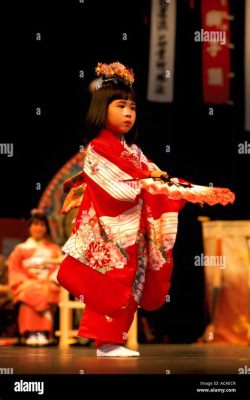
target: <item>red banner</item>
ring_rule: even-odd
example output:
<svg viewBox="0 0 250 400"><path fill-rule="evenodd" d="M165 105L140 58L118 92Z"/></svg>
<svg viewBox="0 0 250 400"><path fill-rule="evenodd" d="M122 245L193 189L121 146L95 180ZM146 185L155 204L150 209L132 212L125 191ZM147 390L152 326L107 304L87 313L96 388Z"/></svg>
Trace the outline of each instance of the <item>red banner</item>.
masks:
<svg viewBox="0 0 250 400"><path fill-rule="evenodd" d="M195 41L202 41L202 63L203 85L203 97L205 103L215 103L220 104L229 102L230 76L230 51L229 47L230 37L229 4L229 0L202 0L201 4L202 20L202 30L195 32Z"/></svg>

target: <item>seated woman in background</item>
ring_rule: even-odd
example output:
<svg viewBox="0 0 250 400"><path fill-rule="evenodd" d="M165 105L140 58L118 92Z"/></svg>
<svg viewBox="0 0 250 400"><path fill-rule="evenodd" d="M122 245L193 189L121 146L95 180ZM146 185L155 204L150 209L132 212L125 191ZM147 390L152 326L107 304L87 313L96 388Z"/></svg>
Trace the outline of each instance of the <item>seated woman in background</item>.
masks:
<svg viewBox="0 0 250 400"><path fill-rule="evenodd" d="M31 217L28 224L29 232L30 236L25 242L18 244L10 255L7 261L8 266L9 284L13 294L14 302L20 303L18 318L18 325L19 333L26 338L25 343L28 345L46 345L52 337L53 331L53 316L55 308L59 301L59 295L60 291L57 279L57 274L59 265L63 258L60 247L56 244L52 243L49 237L49 228L48 221L44 213L39 210L35 209L31 211Z"/></svg>

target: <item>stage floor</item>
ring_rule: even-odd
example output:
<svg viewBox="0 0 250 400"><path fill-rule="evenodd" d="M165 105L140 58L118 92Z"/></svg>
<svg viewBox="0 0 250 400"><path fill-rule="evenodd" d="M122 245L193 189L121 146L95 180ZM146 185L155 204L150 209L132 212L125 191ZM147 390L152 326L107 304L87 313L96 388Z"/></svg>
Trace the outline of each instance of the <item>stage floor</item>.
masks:
<svg viewBox="0 0 250 400"><path fill-rule="evenodd" d="M95 357L95 348L79 346L63 350L56 347L33 348L22 346L9 346L0 348L0 368L13 368L13 374L128 374L239 374L239 368L245 369L246 375L246 369L250 367L250 346L214 345L159 344L147 345L139 345L139 350L142 355L138 358L115 358L109 359Z"/></svg>

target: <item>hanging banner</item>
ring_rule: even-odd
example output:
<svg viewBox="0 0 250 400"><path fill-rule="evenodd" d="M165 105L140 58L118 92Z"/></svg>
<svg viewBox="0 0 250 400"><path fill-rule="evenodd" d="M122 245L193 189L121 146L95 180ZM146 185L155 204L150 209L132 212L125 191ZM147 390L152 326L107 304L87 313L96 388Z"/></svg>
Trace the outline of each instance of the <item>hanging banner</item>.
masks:
<svg viewBox="0 0 250 400"><path fill-rule="evenodd" d="M160 102L173 102L174 80L174 69L175 47L176 23L176 0L170 0L166 1L158 0L151 0L151 22L150 43L149 60L148 89L147 98L149 101Z"/></svg>
<svg viewBox="0 0 250 400"><path fill-rule="evenodd" d="M250 131L250 71L250 18L250 0L245 0L245 129L246 131Z"/></svg>
<svg viewBox="0 0 250 400"><path fill-rule="evenodd" d="M194 32L194 40L202 43L202 64L203 86L203 97L205 103L215 103L220 104L229 102L230 90L230 71L231 67L230 62L230 55L229 44L230 40L229 7L229 0L202 0L201 4L202 20L202 30Z"/></svg>

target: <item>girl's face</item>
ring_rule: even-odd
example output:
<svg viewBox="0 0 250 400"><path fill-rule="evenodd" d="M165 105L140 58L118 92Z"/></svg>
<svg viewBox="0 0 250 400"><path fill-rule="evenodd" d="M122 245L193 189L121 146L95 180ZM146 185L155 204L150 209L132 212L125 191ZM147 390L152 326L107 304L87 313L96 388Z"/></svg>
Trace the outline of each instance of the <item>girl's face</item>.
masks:
<svg viewBox="0 0 250 400"><path fill-rule="evenodd" d="M128 132L133 126L135 122L136 116L136 106L134 101L128 100L118 99L113 101L109 104L107 116L107 120L106 127L108 129L117 135L122 135Z"/></svg>
<svg viewBox="0 0 250 400"><path fill-rule="evenodd" d="M41 221L36 220L30 225L29 230L31 237L36 240L40 240L44 238L45 237L47 233L47 229L46 224L42 221Z"/></svg>

